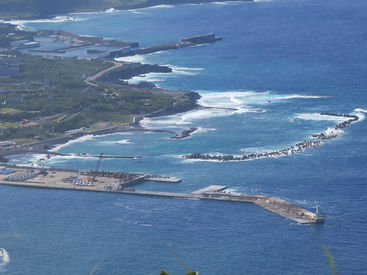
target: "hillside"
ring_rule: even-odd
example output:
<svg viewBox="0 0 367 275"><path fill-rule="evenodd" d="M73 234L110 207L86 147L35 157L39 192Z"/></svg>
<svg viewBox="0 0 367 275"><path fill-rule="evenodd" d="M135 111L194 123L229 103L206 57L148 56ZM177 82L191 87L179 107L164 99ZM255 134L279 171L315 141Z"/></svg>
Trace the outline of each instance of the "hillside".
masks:
<svg viewBox="0 0 367 275"><path fill-rule="evenodd" d="M65 0L61 1L51 0L0 0L0 18L3 19L26 18L34 18L47 17L53 15L74 12L99 11L112 8L119 9L127 9L138 8L163 4L172 4L195 3L211 2L208 0ZM225 0L216 0L219 1L227 1Z"/></svg>

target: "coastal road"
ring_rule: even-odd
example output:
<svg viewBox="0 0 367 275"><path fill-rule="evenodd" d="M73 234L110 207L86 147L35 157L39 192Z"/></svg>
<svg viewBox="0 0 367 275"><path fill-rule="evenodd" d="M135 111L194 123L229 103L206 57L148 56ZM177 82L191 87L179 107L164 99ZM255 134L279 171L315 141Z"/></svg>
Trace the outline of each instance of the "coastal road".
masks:
<svg viewBox="0 0 367 275"><path fill-rule="evenodd" d="M113 61L108 61L114 64L114 66L110 67L99 72L91 76L88 77L83 81L87 84L92 86L97 87L98 85L94 83L91 82L94 81L98 78L105 74L114 70L124 65L122 64L124 63Z"/></svg>

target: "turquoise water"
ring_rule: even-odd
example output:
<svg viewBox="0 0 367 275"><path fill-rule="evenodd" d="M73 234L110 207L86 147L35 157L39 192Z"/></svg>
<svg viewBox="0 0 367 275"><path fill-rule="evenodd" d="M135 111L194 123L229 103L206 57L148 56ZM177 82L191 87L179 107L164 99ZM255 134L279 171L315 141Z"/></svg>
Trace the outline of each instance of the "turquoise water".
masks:
<svg viewBox="0 0 367 275"><path fill-rule="evenodd" d="M319 239L327 246L334 258L339 274L362 274L367 272L365 239L367 227L364 217L367 210L366 193L367 128L364 116L367 108L366 89L367 56L366 52L367 36L365 29L367 4L362 1L275 1L265 2L166 6L160 8L92 14L75 14L76 21L58 22L29 22L26 27L63 29L81 34L139 42L143 45L174 41L186 36L210 32L223 36L224 40L214 44L159 53L137 58L142 62L173 65L173 74L153 74L143 77L164 88L189 89L202 94L201 104L206 106L236 108L238 111L217 109L194 111L173 116L143 120L143 125L157 129L179 130L196 126L200 130L189 139L173 140L165 133L127 133L85 138L60 146L57 150L67 153L138 155L143 158L134 160L102 160L101 169L164 174L183 178L179 185L145 184L141 188L153 190L191 191L213 184L228 185L231 191L277 196L311 210L318 204L325 219L325 225L305 226L279 217L253 205L217 202L145 198L119 195L31 189L1 186L0 243L9 253L10 262L0 268L11 274L87 274L96 267L95 274L158 274L161 268L175 274L184 274L183 268L168 247L169 242L191 269L198 270L202 274L331 274L331 270ZM318 116L319 112L356 113L361 119L347 128L338 138L324 142L320 147L290 156L241 162L207 162L182 160L181 155L191 153L246 154L283 149L335 125L338 121ZM94 169L97 160L72 157L51 158L46 165L58 167ZM22 156L12 159L16 163L36 162L42 156Z"/></svg>

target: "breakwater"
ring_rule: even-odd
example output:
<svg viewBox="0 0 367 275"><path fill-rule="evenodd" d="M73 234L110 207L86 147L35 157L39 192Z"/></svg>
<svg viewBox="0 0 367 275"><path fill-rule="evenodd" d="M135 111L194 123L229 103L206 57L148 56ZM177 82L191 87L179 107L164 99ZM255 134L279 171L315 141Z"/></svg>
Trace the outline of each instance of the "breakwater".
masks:
<svg viewBox="0 0 367 275"><path fill-rule="evenodd" d="M186 199L208 200L227 201L232 202L253 203L273 213L301 224L320 223L324 223L324 218L320 215L294 205L279 198L271 196L256 195L237 193L238 194L224 193L220 191L216 192L192 193L179 193L169 192L137 190L124 190L119 193L134 195L157 197L175 198Z"/></svg>
<svg viewBox="0 0 367 275"><path fill-rule="evenodd" d="M319 147L321 144L320 140L325 140L335 138L340 135L342 129L346 127L360 118L356 115L350 114L321 113L320 113L320 115L342 117L346 118L346 120L337 124L332 128L330 128L325 131L321 133L312 135L312 137L319 140L307 140L298 143L293 146L284 149L273 151L261 153L255 153L246 155L238 156L229 154L225 155L214 155L208 154L194 153L181 156L186 159L196 160L219 161L245 161L264 158L272 158L286 156L294 154L303 152L309 149Z"/></svg>
<svg viewBox="0 0 367 275"><path fill-rule="evenodd" d="M137 190L131 188L147 181L154 181L170 183L179 183L181 180L175 177L154 175L137 174L133 174L122 172L70 170L66 169L44 169L22 168L14 167L10 169L6 165L0 172L0 184L25 187L45 188L84 191L103 192L154 197L178 198L185 199L210 200L252 203L281 216L295 221L302 224L313 223L322 223L324 220L322 216L294 205L279 198L270 196L246 194L240 193L227 193L223 192L228 186L212 185L189 193Z"/></svg>
<svg viewBox="0 0 367 275"><path fill-rule="evenodd" d="M172 50L182 48L199 45L213 43L217 41L222 40L222 37L219 37L214 34L203 34L205 35L190 36L192 37L182 38L180 41L176 42L161 44L137 49L126 52L116 52L116 57L130 56L137 55L141 55L148 54L161 51Z"/></svg>
<svg viewBox="0 0 367 275"><path fill-rule="evenodd" d="M169 137L172 139L183 139L191 136L191 134L192 134L198 130L198 128L194 127L187 130L184 130L180 133L175 136Z"/></svg>
<svg viewBox="0 0 367 275"><path fill-rule="evenodd" d="M321 113L320 115L330 116L341 117L348 119L344 121L337 124L332 128L330 128L325 131L321 133L312 135L312 137L319 139L331 139L335 138L339 136L341 132L340 130L350 125L351 123L359 120L359 118L357 115L349 114L344 114L326 113Z"/></svg>
<svg viewBox="0 0 367 275"><path fill-rule="evenodd" d="M285 156L303 152L308 149L313 148L320 146L320 141L302 141L293 146L284 149L273 151L261 153L256 153L245 155L240 156L230 155L215 155L195 153L182 156L183 158L190 159L205 160L226 161L243 161L256 159L265 158Z"/></svg>

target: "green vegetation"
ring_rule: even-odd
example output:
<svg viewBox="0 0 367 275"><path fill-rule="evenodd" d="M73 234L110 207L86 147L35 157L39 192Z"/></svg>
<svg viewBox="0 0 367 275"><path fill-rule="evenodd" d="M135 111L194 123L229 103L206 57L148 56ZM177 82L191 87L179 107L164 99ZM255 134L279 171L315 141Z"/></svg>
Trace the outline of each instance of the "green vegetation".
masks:
<svg viewBox="0 0 367 275"><path fill-rule="evenodd" d="M0 47L9 47L11 41L21 40L26 39L32 41L33 41L34 32L31 32L19 30L13 25L7 24L0 24ZM0 14L1 16L1 12L0 10Z"/></svg>
<svg viewBox="0 0 367 275"><path fill-rule="evenodd" d="M55 14L75 12L86 11L96 11L105 10L110 8L121 9L127 9L151 6L161 4L173 4L194 3L209 2L212 0L65 0L61 1L39 0L0 0L0 18L18 18L41 17L49 16ZM218 0L222 2L226 0Z"/></svg>
<svg viewBox="0 0 367 275"><path fill-rule="evenodd" d="M14 50L9 50L11 42L21 39L33 40L34 32L21 31L8 24L0 23L0 43L5 49L0 56L0 140L12 140L27 143L64 136L65 131L75 129L84 128L88 131L99 130L132 122L134 117L155 113L172 113L186 110L195 106L197 94L180 91L166 91L157 89L150 83L145 83L133 86L121 82L120 78L127 79L133 76L153 71L164 72L171 72L171 68L154 65L146 65L138 63L123 66L107 60L65 59L58 57L47 57L24 55ZM114 70L106 71L99 80L92 82L90 77L115 65Z"/></svg>
<svg viewBox="0 0 367 275"><path fill-rule="evenodd" d="M148 87L134 87L127 85L118 85L111 83L97 83L91 86L84 81L87 76L92 75L113 65L112 62L54 58L48 58L32 56L19 55L15 57L19 64L20 72L18 77L0 78L0 88L10 92L0 93L0 140L18 140L34 141L60 137L65 131L83 127L96 130L103 125L104 128L131 122L133 116L138 116L164 110L171 112L178 111L184 108L192 107L195 101L190 93L171 94L166 91L162 91Z"/></svg>

